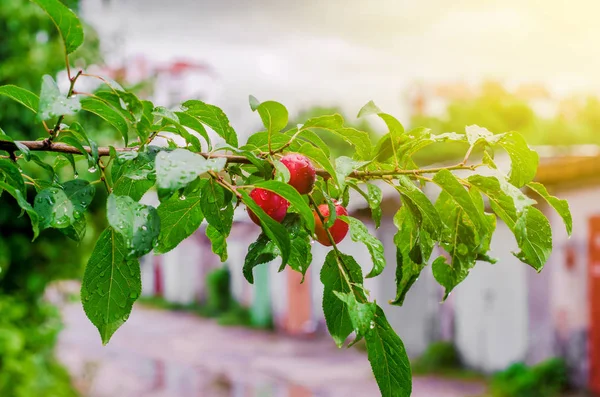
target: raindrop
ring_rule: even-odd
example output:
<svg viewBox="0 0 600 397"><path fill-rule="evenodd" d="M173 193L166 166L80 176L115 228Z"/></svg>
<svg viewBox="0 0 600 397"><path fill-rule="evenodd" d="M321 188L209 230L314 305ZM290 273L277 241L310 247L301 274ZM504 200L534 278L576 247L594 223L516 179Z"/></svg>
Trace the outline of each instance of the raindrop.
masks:
<svg viewBox="0 0 600 397"><path fill-rule="evenodd" d="M183 200L187 200L186 199L185 195L182 195L178 198L183 201Z"/></svg>
<svg viewBox="0 0 600 397"><path fill-rule="evenodd" d="M146 225L142 225L141 228L144 232L145 231L147 230L147 226Z"/></svg>
<svg viewBox="0 0 600 397"><path fill-rule="evenodd" d="M374 329L375 327L375 323L376 322L372 321L370 323L370 329Z"/></svg>
<svg viewBox="0 0 600 397"><path fill-rule="evenodd" d="M97 170L98 169L94 166L91 167L87 170L91 173L95 173Z"/></svg>
<svg viewBox="0 0 600 397"><path fill-rule="evenodd" d="M76 171L74 174L74 178L76 179L80 176L79 175Z"/></svg>
<svg viewBox="0 0 600 397"><path fill-rule="evenodd" d="M132 299L136 299L138 296L137 292L131 292L130 294L130 298Z"/></svg>

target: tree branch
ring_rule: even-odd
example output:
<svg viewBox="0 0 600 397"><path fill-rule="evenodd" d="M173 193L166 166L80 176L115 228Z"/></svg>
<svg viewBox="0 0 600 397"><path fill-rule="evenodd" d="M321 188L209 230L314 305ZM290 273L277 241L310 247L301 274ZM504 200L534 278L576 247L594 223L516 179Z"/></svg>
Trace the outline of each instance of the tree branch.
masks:
<svg viewBox="0 0 600 397"><path fill-rule="evenodd" d="M354 171L348 175L350 177L360 179L381 179L382 177L398 175L418 175L438 172L442 170L473 170L477 167L473 165L468 166L461 164L443 167L418 169L394 170L358 171ZM51 142L47 140L40 140L36 141L19 141L19 143L27 147L31 151L39 151L63 153L68 153L76 155L84 154L78 148L59 142ZM199 152L198 154L206 158L227 158L227 163L248 164L252 163L244 156L218 153L209 153ZM0 151L14 152L19 150L15 143L7 141L0 141ZM110 152L109 147L99 147L98 152L99 156L109 156ZM325 178L330 178L331 176L326 170L317 168L316 174ZM139 149L138 147L129 147L127 148L114 148L118 152L124 152L133 151ZM84 146L85 151L91 154L91 148Z"/></svg>

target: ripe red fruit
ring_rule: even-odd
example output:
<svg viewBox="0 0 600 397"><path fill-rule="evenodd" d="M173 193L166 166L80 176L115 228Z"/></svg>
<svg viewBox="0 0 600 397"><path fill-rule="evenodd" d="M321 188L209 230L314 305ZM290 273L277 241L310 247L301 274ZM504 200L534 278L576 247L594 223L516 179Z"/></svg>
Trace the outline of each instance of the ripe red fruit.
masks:
<svg viewBox="0 0 600 397"><path fill-rule="evenodd" d="M290 172L290 179L288 183L292 186L301 194L307 194L311 192L313 188L316 179L315 175L316 171L310 160L305 156L293 153L292 154L288 154L281 158L281 162L287 167Z"/></svg>
<svg viewBox="0 0 600 397"><path fill-rule="evenodd" d="M332 237L336 244L340 243L345 237L349 229L349 224L337 217L332 226L328 229ZM315 222L315 233L319 242L327 247L332 245L326 232L324 225L316 211L313 211ZM321 204L318 208L319 212L322 214L326 221L328 220L330 212L327 204ZM335 208L337 216L343 215L344 216L348 215L346 208L336 203Z"/></svg>
<svg viewBox="0 0 600 397"><path fill-rule="evenodd" d="M285 217L289 206L289 202L277 194L268 190L256 188L251 191L250 196L271 218L280 223ZM258 225L260 225L260 221L256 215L248 208L248 214L252 221Z"/></svg>

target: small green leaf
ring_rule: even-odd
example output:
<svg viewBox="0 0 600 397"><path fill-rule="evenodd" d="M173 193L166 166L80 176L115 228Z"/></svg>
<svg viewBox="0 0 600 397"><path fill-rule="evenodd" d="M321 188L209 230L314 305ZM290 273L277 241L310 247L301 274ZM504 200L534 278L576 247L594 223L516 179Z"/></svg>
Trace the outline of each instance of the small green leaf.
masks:
<svg viewBox="0 0 600 397"><path fill-rule="evenodd" d="M515 254L521 261L533 267L536 271L540 272L543 268L549 257L552 249L552 233L550 224L547 218L538 210L534 207L528 207L518 219L514 228L514 233L521 251Z"/></svg>
<svg viewBox="0 0 600 397"><path fill-rule="evenodd" d="M37 4L48 14L57 28L63 40L67 55L73 52L84 42L84 34L82 25L75 13L58 0L32 0Z"/></svg>
<svg viewBox="0 0 600 397"><path fill-rule="evenodd" d="M371 328L377 307L375 303L370 302L362 303L358 302L354 294L350 293L345 293L334 291L334 293L340 300L346 304L350 319L354 329L358 337L361 337L367 334Z"/></svg>
<svg viewBox="0 0 600 397"><path fill-rule="evenodd" d="M431 236L432 238L436 239L440 235L442 222L438 213L428 197L409 179L405 177L399 177L399 185L395 187L397 188L401 195L402 201L411 211L415 217L423 222L423 226Z"/></svg>
<svg viewBox="0 0 600 397"><path fill-rule="evenodd" d="M256 266L273 261L279 254L279 251L275 243L265 234L261 233L257 240L250 245L245 258L242 272L247 281L252 285L254 281L253 270Z"/></svg>
<svg viewBox="0 0 600 397"><path fill-rule="evenodd" d="M170 251L186 238L192 235L200 226L204 218L201 207L201 202L200 189L185 194L185 196L174 196L164 201L158 206L157 211L160 219L161 229L157 245L154 250L157 254L165 253Z"/></svg>
<svg viewBox="0 0 600 397"><path fill-rule="evenodd" d="M371 159L371 141L368 133L344 126L344 121L342 116L337 114L312 118L306 121L302 127L303 130L311 129L322 130L326 131L342 139L346 142L354 147L359 157L363 159ZM329 155L328 151L323 151L328 155ZM316 145L320 147L322 145Z"/></svg>
<svg viewBox="0 0 600 397"><path fill-rule="evenodd" d="M259 104L254 110L258 112L267 131L271 135L280 132L288 123L288 111L281 103L274 101L266 101Z"/></svg>
<svg viewBox="0 0 600 397"><path fill-rule="evenodd" d="M409 359L401 339L400 339L388 322L382 309L378 306L369 332L365 335L368 357L382 396L383 397L410 397L412 390L412 377Z"/></svg>
<svg viewBox="0 0 600 397"><path fill-rule="evenodd" d="M178 118L182 126L187 127L199 133L203 137L207 144L208 150L212 150L211 141L205 128L201 122L196 118L184 112L175 112L175 114Z"/></svg>
<svg viewBox="0 0 600 397"><path fill-rule="evenodd" d="M35 94L23 88L17 86L11 85L4 85L0 87L0 96L5 96L12 99L26 107L33 112L37 114L39 107L39 97Z"/></svg>
<svg viewBox="0 0 600 397"><path fill-rule="evenodd" d="M291 253L291 244L289 236L285 228L279 223L274 220L268 215L263 210L260 206L258 206L245 190L239 188L238 192L242 195L242 200L251 211L259 218L263 231L277 246L281 254L282 260L282 265L287 264Z"/></svg>
<svg viewBox="0 0 600 397"><path fill-rule="evenodd" d="M515 204L518 200L510 196L503 191L497 178L477 175L473 175L468 178L469 182L481 191L488 197L491 208L504 222L513 233L521 250L517 257L524 262L528 264L538 271L543 267L550 253L552 245L551 232L548 220L540 211L529 205L523 207L522 211L518 212Z"/></svg>
<svg viewBox="0 0 600 397"><path fill-rule="evenodd" d="M129 135L129 125L123 114L108 103L95 97L88 97L81 100L81 107L85 110L98 116L106 121L118 130L123 138L126 146L128 145Z"/></svg>
<svg viewBox="0 0 600 397"><path fill-rule="evenodd" d="M482 141L488 143L494 143L498 141L503 135L495 135L487 129L476 125L470 125L465 128L467 140L470 145L474 146Z"/></svg>
<svg viewBox="0 0 600 397"><path fill-rule="evenodd" d="M468 192L458 180L454 174L447 170L442 170L434 175L433 182L436 184L446 192L471 220L479 233L483 235L487 233L487 224L484 218L483 210L475 205L471 197Z"/></svg>
<svg viewBox="0 0 600 397"><path fill-rule="evenodd" d="M69 238L77 242L81 242L85 236L87 229L87 225L85 217L81 216L80 218L75 220L73 224L65 228L57 229L62 233Z"/></svg>
<svg viewBox="0 0 600 397"><path fill-rule="evenodd" d="M395 276L396 286L396 297L390 304L399 306L403 305L406 295L412 286L417 280L423 268L425 267L433 249L434 244L427 232L423 230L407 206L402 206L395 215L393 221L398 230L394 237L394 242L396 246L396 258L397 264Z"/></svg>
<svg viewBox="0 0 600 397"><path fill-rule="evenodd" d="M349 221L350 233L352 241L357 242L362 242L367 248L371 256L373 263L373 269L365 276L368 278L374 277L380 274L384 269L386 264L383 245L377 238L370 234L366 226L358 219L351 217L346 217Z"/></svg>
<svg viewBox="0 0 600 397"><path fill-rule="evenodd" d="M141 294L141 274L138 259L128 257L128 250L121 235L109 227L103 231L96 244L85 269L81 290L81 298L86 315L94 325L98 328L103 344L107 344L113 334L128 318L134 303Z"/></svg>
<svg viewBox="0 0 600 397"><path fill-rule="evenodd" d="M194 180L199 176L209 171L219 172L226 166L226 159L222 158L206 159L202 156L185 149L176 149L172 151L162 151L157 154L155 162L157 187L158 187L160 197L168 197L175 191L185 186Z"/></svg>
<svg viewBox="0 0 600 397"><path fill-rule="evenodd" d="M522 187L533 180L536 174L539 161L539 157L537 153L529 148L524 138L519 134L515 132L509 132L502 136L498 143L508 154L511 159L511 170L509 176L510 183L519 188Z"/></svg>
<svg viewBox="0 0 600 397"><path fill-rule="evenodd" d="M288 201L291 205L302 217L308 229L312 232L314 232L315 226L315 222L313 212L297 190L285 183L271 180L255 184L256 187L271 191L276 193Z"/></svg>
<svg viewBox="0 0 600 397"><path fill-rule="evenodd" d="M546 200L548 204L552 206L558 214L563 220L568 234L570 236L572 232L572 218L568 202L565 200L558 199L558 198L549 194L547 190L542 184L535 182L530 182L527 186L538 194Z"/></svg>
<svg viewBox="0 0 600 397"><path fill-rule="evenodd" d="M183 103L184 108L188 108L184 112L195 117L201 122L213 130L224 139L227 144L236 147L238 146L238 138L227 117L221 109L215 106L207 104L198 100L190 100Z"/></svg>
<svg viewBox="0 0 600 397"><path fill-rule="evenodd" d="M212 225L208 225L206 229L206 235L211 242L212 250L215 254L219 256L221 262L225 262L228 258L227 247L227 243L226 236L222 234L219 230L215 228Z"/></svg>
<svg viewBox="0 0 600 397"><path fill-rule="evenodd" d="M382 199L382 193L381 189L377 186L369 183L367 183L367 192L365 192L361 189L353 182L347 183L360 194L364 197L368 204L371 210L371 215L377 229L380 227L382 213L381 205Z"/></svg>
<svg viewBox="0 0 600 397"><path fill-rule="evenodd" d="M7 192L16 199L21 209L27 212L31 222L33 233L33 237L32 241L38 237L39 233L39 218L37 213L31 205L27 201L25 195L27 191L16 189L12 186L0 180L0 189Z"/></svg>
<svg viewBox="0 0 600 397"><path fill-rule="evenodd" d="M357 170L363 167L369 163L369 161L357 161L345 156L341 156L336 158L335 165L338 183L340 190L343 190L345 187L345 180L348 175Z"/></svg>
<svg viewBox="0 0 600 397"><path fill-rule="evenodd" d="M232 197L231 193L211 179L204 183L200 190L202 211L208 223L225 236L228 236L232 228L234 210L231 201Z"/></svg>
<svg viewBox="0 0 600 397"><path fill-rule="evenodd" d="M108 197L107 204L107 216L109 224L113 229L123 237L125 247L130 250L128 255L139 257L151 251L155 245L160 231L160 219L156 209L151 206L141 204L135 201L131 197L125 196L117 196L112 194Z"/></svg>
<svg viewBox="0 0 600 397"><path fill-rule="evenodd" d="M77 113L82 107L79 97L72 97L68 98L61 93L58 86L52 77L48 75L43 75L39 104L39 116L41 120L47 120L53 117L65 115L71 115Z"/></svg>
<svg viewBox="0 0 600 397"><path fill-rule="evenodd" d="M320 279L324 286L323 301L323 309L328 330L338 347L341 347L346 339L354 329L346 304L337 297L335 293L355 293L348 284L348 282L359 285L363 285L363 278L361 269L352 256L346 255L341 253L337 254L335 250L331 250L327 255L320 274ZM345 275L341 269L344 269Z"/></svg>
<svg viewBox="0 0 600 397"><path fill-rule="evenodd" d="M154 173L154 161L156 153L151 151L143 152L132 151L121 153L122 156L125 153L137 153L130 161L123 157L117 156L111 168L111 177L113 185L113 194L121 196L128 196L137 202L154 184L154 180L156 177Z"/></svg>
<svg viewBox="0 0 600 397"><path fill-rule="evenodd" d="M4 175L4 181L15 189L20 191L25 194L26 190L26 186L20 171L16 164L11 161L7 159L0 159L0 175Z"/></svg>
<svg viewBox="0 0 600 397"><path fill-rule="evenodd" d="M288 183L291 177L290 171L289 170L281 161L275 160L273 164L274 164L275 171L274 180L279 182Z"/></svg>
<svg viewBox="0 0 600 397"><path fill-rule="evenodd" d="M371 100L361 108L357 115L357 118L359 118L370 115L382 113L381 109L375 105L375 103Z"/></svg>

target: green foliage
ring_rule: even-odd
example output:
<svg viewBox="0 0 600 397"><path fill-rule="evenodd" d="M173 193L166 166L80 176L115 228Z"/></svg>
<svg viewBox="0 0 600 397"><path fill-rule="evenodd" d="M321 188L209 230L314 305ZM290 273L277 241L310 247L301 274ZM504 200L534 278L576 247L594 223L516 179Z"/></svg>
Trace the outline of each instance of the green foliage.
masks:
<svg viewBox="0 0 600 397"><path fill-rule="evenodd" d="M208 273L206 277L206 311L214 316L227 312L233 307L233 302L231 293L230 280L231 276L227 266L223 266Z"/></svg>
<svg viewBox="0 0 600 397"><path fill-rule="evenodd" d="M459 354L454 344L447 342L434 342L428 346L424 353L419 358L413 362L412 368L414 373L425 374L437 374L450 372L462 368L462 363L460 359Z"/></svg>
<svg viewBox="0 0 600 397"><path fill-rule="evenodd" d="M250 107L259 114L265 129L250 136L246 144L238 149L238 137L221 108L196 100L187 101L174 110L154 105L111 83L80 101L72 95L81 72L69 75L70 88L66 95L59 92L55 80L44 76L38 108L33 95L10 86L0 86L0 93L54 126L44 132L44 149L50 152L67 149L60 160L51 153L40 159L28 149L41 149L2 133L6 158L0 160L0 187L8 192L31 219L35 237L39 228L54 228L79 241L85 233L84 213L94 197L96 182L102 184L106 193L106 228L98 239L85 270L81 292L84 311L100 333L102 342L106 344L128 317L141 291L139 257L155 249L156 254L169 251L190 235L206 220L206 232L214 252L224 262L227 258L227 239L232 229L235 210L241 203L258 218L262 233L249 248L242 271L247 280L253 283L253 268L281 257L280 270L288 266L304 275L312 261L311 242L315 232L318 205L326 201L331 214L325 224L326 229L338 221L349 222L351 240L365 244L374 264L367 277L380 276L386 264L382 244L356 217L335 215L334 203L349 204L349 188L359 191L369 207L376 227L381 224L383 192L372 180L385 181L388 192L398 194L402 204L395 218L396 272L397 292L392 304L400 305L430 258L436 244L448 253L431 261L433 274L448 295L480 260L495 262L487 255L497 216L509 226L521 250L515 257L541 271L552 249L550 223L521 190L526 184L556 208L570 230L571 221L567 203L549 195L534 179L539 159L517 132L496 134L472 124L462 133L433 134L425 127L406 131L399 121L370 102L358 113L361 118L376 114L389 129L373 146L370 133L348 126L340 114L318 115L286 130L289 116L286 107L275 101L260 102L251 96ZM340 348L353 333L354 343L364 338L374 375L383 396L409 396L411 391L411 369L402 341L387 322L382 308L368 298L362 269L352 256L342 253L329 234L331 248L319 275L324 287L323 306L327 328ZM285 182L291 177L278 160L287 152L303 153L318 169L315 189L305 197ZM425 147L450 141L467 145L463 162L439 168L418 168L416 156ZM73 13L53 0L38 1L60 28L67 55L81 43ZM100 149L78 121L83 121L80 110L93 114L120 135L123 144ZM276 221L260 206L248 194L256 186L277 193L291 204L282 223ZM221 310L228 290L228 275L218 272L211 275L211 310ZM75 178L78 167L72 153L83 155L92 182L74 179L66 182L62 166L71 165ZM498 171L491 154L496 147L508 152L513 166L507 176ZM168 147L151 146L158 133L179 135L186 143L179 145L167 136ZM155 186L160 202L159 208L139 202L143 195ZM331 151L325 139L336 139L346 143L348 152L341 156ZM468 164L470 153L481 148L489 154L478 164ZM26 199L26 184L34 184L38 191L33 208ZM41 166L48 175L36 179L26 171L32 166ZM215 132L224 143L213 146L205 127ZM442 190L436 197L423 188L430 183ZM488 167L487 177L477 174L478 167ZM487 196L492 213L485 207L482 195ZM14 152L20 151L23 158L15 159Z"/></svg>
<svg viewBox="0 0 600 397"><path fill-rule="evenodd" d="M496 374L493 379L491 385L491 394L495 397L553 397L562 395L568 385L568 377L567 366L563 360L554 358L542 362L534 366L529 367L522 363L516 363L512 365L505 370Z"/></svg>
<svg viewBox="0 0 600 397"><path fill-rule="evenodd" d="M2 395L16 397L28 397L38 395L68 397L76 397L76 393L72 388L68 373L57 363L53 356L53 347L56 342L58 334L62 327L58 310L50 305L40 302L32 305L22 299L22 296L9 296L1 295L0 300L0 353L0 388Z"/></svg>

